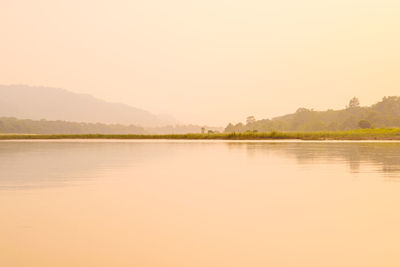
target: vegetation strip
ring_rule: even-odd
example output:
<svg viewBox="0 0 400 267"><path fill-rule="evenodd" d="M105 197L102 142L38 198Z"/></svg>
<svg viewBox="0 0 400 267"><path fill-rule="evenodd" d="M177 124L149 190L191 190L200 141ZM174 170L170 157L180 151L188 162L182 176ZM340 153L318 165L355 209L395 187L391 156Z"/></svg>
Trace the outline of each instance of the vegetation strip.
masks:
<svg viewBox="0 0 400 267"><path fill-rule="evenodd" d="M382 129L364 129L336 132L274 132L257 132L235 133L222 133L202 134L198 133L186 134L149 135L139 135L123 134L119 135L95 134L86 134L68 135L64 134L54 135L14 134L6 134L0 135L0 140L18 140L41 139L177 139L200 140L274 140L285 139L308 140L400 140L400 128L386 128Z"/></svg>

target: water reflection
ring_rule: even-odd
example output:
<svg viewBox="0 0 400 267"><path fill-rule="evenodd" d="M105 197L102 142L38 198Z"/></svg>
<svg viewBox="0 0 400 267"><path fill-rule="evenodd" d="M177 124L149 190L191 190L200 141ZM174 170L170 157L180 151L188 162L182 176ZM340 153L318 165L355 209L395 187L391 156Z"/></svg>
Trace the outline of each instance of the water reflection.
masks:
<svg viewBox="0 0 400 267"><path fill-rule="evenodd" d="M400 178L400 143L341 143L309 142L276 142L272 143L258 142L245 143L239 142L138 142L96 142L75 141L71 142L0 142L0 189L10 189L61 186L84 180L97 179L103 176L107 176L109 172L122 168L131 167L149 160L155 167L158 160L170 160L175 153L186 160L188 155L196 155L200 157L200 162L211 155L220 155L217 160L229 161L228 153L234 151L252 157L261 157L265 156L286 159L294 159L297 164L303 166L312 166L320 164L344 164L349 166L350 173L361 173L361 166L368 166L370 171L382 173L385 178L394 179ZM226 161L222 165L230 163Z"/></svg>
<svg viewBox="0 0 400 267"><path fill-rule="evenodd" d="M399 176L399 144L368 143L302 143L174 142L170 141L148 142L0 142L0 186L11 190L0 190L0 266L78 266L130 266L153 267L163 266L186 267L222 266L239 267L249 266L256 267L272 266L283 267L300 266L353 267L400 266L398 248L400 217L395 205L400 202L400 183L381 182L385 175Z"/></svg>
<svg viewBox="0 0 400 267"><path fill-rule="evenodd" d="M294 157L299 165L303 165L322 164L337 164L344 163L348 165L351 173L361 173L360 167L363 165L371 167L374 172L383 173L386 177L395 178L400 178L400 143L383 143L351 142L294 142L292 143L229 143L227 144L230 149L246 149L249 156L259 156L263 154L272 154L279 155L283 157Z"/></svg>
<svg viewBox="0 0 400 267"><path fill-rule="evenodd" d="M162 144L156 145L141 143L101 142L76 142L0 142L0 189L17 189L41 187L61 186L69 183L96 178L107 175L107 172L122 166L138 164L150 157L156 159L166 153L165 148Z"/></svg>

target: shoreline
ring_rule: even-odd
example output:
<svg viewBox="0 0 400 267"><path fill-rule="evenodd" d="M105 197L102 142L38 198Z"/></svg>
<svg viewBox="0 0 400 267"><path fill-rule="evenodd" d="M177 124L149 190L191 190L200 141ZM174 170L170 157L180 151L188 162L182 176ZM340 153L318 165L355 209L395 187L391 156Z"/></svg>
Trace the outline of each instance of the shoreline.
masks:
<svg viewBox="0 0 400 267"><path fill-rule="evenodd" d="M400 141L400 128L386 128L382 129L364 129L336 132L279 132L257 132L235 133L224 133L202 134L193 133L191 134L164 134L160 135L154 134L123 134L119 135L113 134L0 134L0 140L73 140L77 139L86 140L166 140L206 140L259 141L286 140L315 141Z"/></svg>

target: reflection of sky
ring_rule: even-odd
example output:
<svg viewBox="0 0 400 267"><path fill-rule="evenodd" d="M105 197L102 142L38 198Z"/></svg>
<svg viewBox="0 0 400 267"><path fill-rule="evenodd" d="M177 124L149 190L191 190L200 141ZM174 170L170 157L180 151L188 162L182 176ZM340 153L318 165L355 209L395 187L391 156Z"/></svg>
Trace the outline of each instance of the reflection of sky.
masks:
<svg viewBox="0 0 400 267"><path fill-rule="evenodd" d="M53 186L76 180L82 180L91 179L100 175L108 170L117 168L128 164L131 165L139 163L149 157L156 158L161 155L164 150L162 145L158 145L159 150L151 144L135 143L85 142L0 142L0 188L39 187ZM156 149L158 153L152 153Z"/></svg>

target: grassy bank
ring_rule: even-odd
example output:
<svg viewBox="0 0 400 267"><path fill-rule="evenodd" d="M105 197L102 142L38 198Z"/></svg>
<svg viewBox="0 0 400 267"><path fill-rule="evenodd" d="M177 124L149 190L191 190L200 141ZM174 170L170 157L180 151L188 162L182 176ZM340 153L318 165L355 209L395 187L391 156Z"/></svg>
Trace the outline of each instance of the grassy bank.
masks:
<svg viewBox="0 0 400 267"><path fill-rule="evenodd" d="M386 128L384 129L363 129L347 131L335 132L275 132L255 133L251 132L245 133L227 133L205 134L179 134L157 135L109 135L97 134L61 135L57 135L9 134L4 134L0 135L0 140L10 140L49 139L171 139L204 140L273 140L286 139L309 140L400 140L400 128Z"/></svg>

